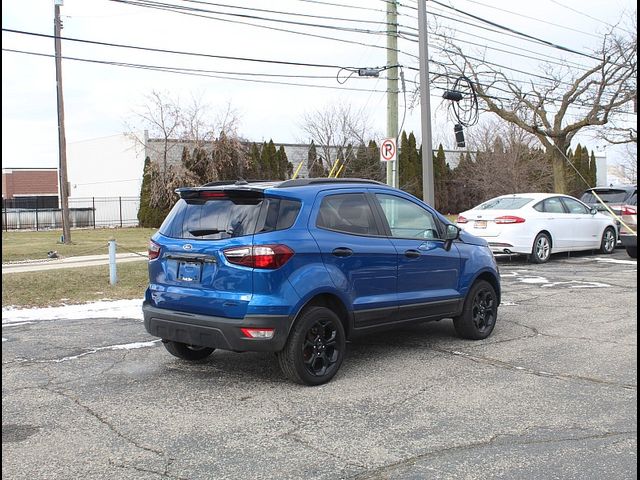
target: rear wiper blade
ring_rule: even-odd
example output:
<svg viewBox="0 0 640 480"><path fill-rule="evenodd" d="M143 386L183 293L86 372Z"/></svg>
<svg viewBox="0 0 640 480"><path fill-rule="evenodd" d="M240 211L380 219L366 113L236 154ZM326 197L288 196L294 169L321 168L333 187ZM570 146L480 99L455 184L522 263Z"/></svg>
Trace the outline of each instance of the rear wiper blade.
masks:
<svg viewBox="0 0 640 480"><path fill-rule="evenodd" d="M189 233L193 236L204 236L222 233L232 234L232 230L230 229L225 230L217 229L202 229L200 230L190 230Z"/></svg>

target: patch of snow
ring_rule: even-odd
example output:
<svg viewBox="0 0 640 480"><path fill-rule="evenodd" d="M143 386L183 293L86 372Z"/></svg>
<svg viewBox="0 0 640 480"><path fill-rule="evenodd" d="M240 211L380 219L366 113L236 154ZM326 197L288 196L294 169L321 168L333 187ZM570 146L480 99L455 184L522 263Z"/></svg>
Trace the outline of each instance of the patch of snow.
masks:
<svg viewBox="0 0 640 480"><path fill-rule="evenodd" d="M57 307L33 308L21 309L13 307L2 307L2 325L29 322L51 320L76 320L89 319L112 318L118 319L123 318L141 320L143 319L142 310L142 299L135 299L131 300L101 301L77 305L69 305Z"/></svg>
<svg viewBox="0 0 640 480"><path fill-rule="evenodd" d="M3 337L2 338L2 342L4 342L8 341L8 339Z"/></svg>
<svg viewBox="0 0 640 480"><path fill-rule="evenodd" d="M583 288L581 289L590 288L607 288L612 286L604 283L594 282L589 282L577 281L573 281L559 282L549 283L541 286L544 288L551 288L559 286L565 286L569 288Z"/></svg>
<svg viewBox="0 0 640 480"><path fill-rule="evenodd" d="M619 264L628 265L632 265L637 266L637 261L629 260L610 259L608 258L597 258L595 259L597 262L608 263Z"/></svg>
<svg viewBox="0 0 640 480"><path fill-rule="evenodd" d="M538 276L533 276L535 277L522 277L518 278L519 281L523 283L532 284L547 284L550 282L546 278Z"/></svg>
<svg viewBox="0 0 640 480"><path fill-rule="evenodd" d="M12 327L24 325L32 324L35 322L24 321L26 322L19 322L3 325L7 327Z"/></svg>
<svg viewBox="0 0 640 480"><path fill-rule="evenodd" d="M90 350L77 355L66 357L59 359L54 360L55 363L59 363L80 358L88 355L107 350L130 350L151 347L155 346L158 342L162 341L160 339L152 341L144 342L137 342L128 344L112 345L110 346L93 348Z"/></svg>
<svg viewBox="0 0 640 480"><path fill-rule="evenodd" d="M500 306L518 306L518 304L514 302L501 302Z"/></svg>

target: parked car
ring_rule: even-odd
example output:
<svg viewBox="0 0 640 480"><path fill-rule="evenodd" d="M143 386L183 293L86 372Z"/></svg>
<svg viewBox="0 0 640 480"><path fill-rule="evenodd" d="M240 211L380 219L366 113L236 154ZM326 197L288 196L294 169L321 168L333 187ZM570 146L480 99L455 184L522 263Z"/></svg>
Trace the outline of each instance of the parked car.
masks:
<svg viewBox="0 0 640 480"><path fill-rule="evenodd" d="M637 258L637 191L627 200L627 204L622 207L620 212L622 223L621 222L620 235L621 241L630 257Z"/></svg>
<svg viewBox="0 0 640 480"><path fill-rule="evenodd" d="M456 224L467 231L488 241L493 252L511 254L527 254L534 263L546 263L553 253L597 249L606 254L613 253L617 240L615 223L611 217L601 214L573 197L558 194L529 193L523 194L506 195L494 198L460 214Z"/></svg>
<svg viewBox="0 0 640 480"><path fill-rule="evenodd" d="M149 282L143 307L145 328L153 335L161 338L168 352L184 360L203 360L216 349L236 351L275 351L284 374L300 384L317 385L331 380L344 359L346 340L368 333L416 322L452 318L458 335L467 339L484 339L492 333L496 322L501 293L498 267L486 241L461 230L436 211L409 194L370 180L306 179L264 183L213 183L203 187L178 189L180 199L149 243Z"/></svg>
<svg viewBox="0 0 640 480"><path fill-rule="evenodd" d="M593 188L586 190L579 199L590 207L595 208L600 212L606 215L614 216L618 216L622 215L622 210L624 206L630 203L629 200L637 193L637 185L618 185L620 186L600 187ZM617 228L619 237L620 237L621 225L617 220L616 222Z"/></svg>

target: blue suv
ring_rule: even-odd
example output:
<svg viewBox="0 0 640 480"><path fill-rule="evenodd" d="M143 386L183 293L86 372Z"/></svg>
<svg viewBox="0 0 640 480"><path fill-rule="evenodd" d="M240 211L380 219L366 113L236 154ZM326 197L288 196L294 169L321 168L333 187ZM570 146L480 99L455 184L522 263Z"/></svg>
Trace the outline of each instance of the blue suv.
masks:
<svg viewBox="0 0 640 480"><path fill-rule="evenodd" d="M202 187L178 189L180 198L149 244L149 283L143 307L145 327L150 334L161 338L168 352L184 360L202 360L215 350L276 352L283 373L295 382L315 386L326 382L336 374L344 358L347 340L368 333L416 322L453 318L455 329L462 338L478 340L488 337L494 328L500 299L500 284L497 264L485 241L460 230L439 213L411 195L374 181L353 179L304 179L279 182L215 182Z"/></svg>

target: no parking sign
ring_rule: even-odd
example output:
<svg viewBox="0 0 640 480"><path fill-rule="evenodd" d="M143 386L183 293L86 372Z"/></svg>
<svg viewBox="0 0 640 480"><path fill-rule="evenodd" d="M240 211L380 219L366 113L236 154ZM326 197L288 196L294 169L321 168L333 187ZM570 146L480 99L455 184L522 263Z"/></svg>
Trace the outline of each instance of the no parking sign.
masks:
<svg viewBox="0 0 640 480"><path fill-rule="evenodd" d="M396 138L386 138L382 143L380 147L380 162L388 162L395 161L397 157L397 147Z"/></svg>

